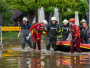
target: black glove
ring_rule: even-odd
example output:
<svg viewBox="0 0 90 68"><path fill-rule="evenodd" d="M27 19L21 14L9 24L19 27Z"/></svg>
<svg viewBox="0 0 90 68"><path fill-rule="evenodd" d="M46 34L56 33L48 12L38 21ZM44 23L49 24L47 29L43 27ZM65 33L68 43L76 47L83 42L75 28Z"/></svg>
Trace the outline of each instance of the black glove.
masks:
<svg viewBox="0 0 90 68"><path fill-rule="evenodd" d="M75 31L72 31L73 34L75 34Z"/></svg>
<svg viewBox="0 0 90 68"><path fill-rule="evenodd" d="M76 44L76 37L73 41L74 44Z"/></svg>
<svg viewBox="0 0 90 68"><path fill-rule="evenodd" d="M59 38L60 44L62 44L62 40L63 39Z"/></svg>

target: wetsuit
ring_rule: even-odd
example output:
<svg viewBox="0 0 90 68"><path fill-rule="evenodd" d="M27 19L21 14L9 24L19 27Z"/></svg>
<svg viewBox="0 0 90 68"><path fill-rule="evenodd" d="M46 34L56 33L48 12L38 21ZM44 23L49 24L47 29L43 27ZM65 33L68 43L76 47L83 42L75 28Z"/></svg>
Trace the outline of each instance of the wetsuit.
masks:
<svg viewBox="0 0 90 68"><path fill-rule="evenodd" d="M31 35L33 43L33 49L36 49L36 43L37 41L38 50L41 50L41 37L43 30L44 26L43 28L40 23L38 23L34 25L29 29L29 32L32 31L32 35Z"/></svg>
<svg viewBox="0 0 90 68"><path fill-rule="evenodd" d="M72 37L71 44L71 53L74 53L74 46L76 43L76 50L80 52L82 52L80 48L81 39L80 36L80 30L78 26L76 25L72 26L71 27L71 33Z"/></svg>

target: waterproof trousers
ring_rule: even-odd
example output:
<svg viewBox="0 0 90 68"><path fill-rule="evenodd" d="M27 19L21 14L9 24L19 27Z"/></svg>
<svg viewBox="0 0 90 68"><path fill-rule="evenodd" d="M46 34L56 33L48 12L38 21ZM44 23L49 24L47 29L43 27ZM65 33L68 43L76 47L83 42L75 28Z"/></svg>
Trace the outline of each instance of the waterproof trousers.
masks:
<svg viewBox="0 0 90 68"><path fill-rule="evenodd" d="M54 39L55 40L50 40L50 38L47 38L47 42L46 47L47 50L51 50L50 49L52 43L52 47L54 50L55 51L59 50L57 49L56 40Z"/></svg>
<svg viewBox="0 0 90 68"><path fill-rule="evenodd" d="M77 38L76 40L76 51L81 52L82 52L80 48L81 38ZM75 44L73 43L74 37L73 37L70 43L71 43L71 53L74 53L74 46Z"/></svg>
<svg viewBox="0 0 90 68"><path fill-rule="evenodd" d="M41 50L41 36L42 35L38 34L33 33L31 37L32 37L33 47L33 49L36 49L36 43L37 41L38 50Z"/></svg>
<svg viewBox="0 0 90 68"><path fill-rule="evenodd" d="M31 36L28 41L27 39L26 41L26 37L22 37L22 45L21 45L23 50L24 48L25 50L25 45L26 43L32 48Z"/></svg>

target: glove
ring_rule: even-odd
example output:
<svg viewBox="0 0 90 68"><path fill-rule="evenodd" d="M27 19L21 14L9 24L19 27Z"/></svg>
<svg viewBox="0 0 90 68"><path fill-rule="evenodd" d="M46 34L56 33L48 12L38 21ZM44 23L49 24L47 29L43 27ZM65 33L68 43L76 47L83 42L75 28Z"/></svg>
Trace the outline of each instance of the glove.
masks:
<svg viewBox="0 0 90 68"><path fill-rule="evenodd" d="M73 41L74 44L76 44L76 37Z"/></svg>
<svg viewBox="0 0 90 68"><path fill-rule="evenodd" d="M30 40L29 39L31 35L30 32L27 38L26 36L26 40Z"/></svg>
<svg viewBox="0 0 90 68"><path fill-rule="evenodd" d="M45 35L43 35L42 40L45 40Z"/></svg>
<svg viewBox="0 0 90 68"><path fill-rule="evenodd" d="M62 44L62 38L58 39L60 40L60 44Z"/></svg>
<svg viewBox="0 0 90 68"><path fill-rule="evenodd" d="M20 31L18 34L18 37L20 37L21 33Z"/></svg>
<svg viewBox="0 0 90 68"><path fill-rule="evenodd" d="M58 38L57 41L60 41L60 44L62 44L62 38Z"/></svg>

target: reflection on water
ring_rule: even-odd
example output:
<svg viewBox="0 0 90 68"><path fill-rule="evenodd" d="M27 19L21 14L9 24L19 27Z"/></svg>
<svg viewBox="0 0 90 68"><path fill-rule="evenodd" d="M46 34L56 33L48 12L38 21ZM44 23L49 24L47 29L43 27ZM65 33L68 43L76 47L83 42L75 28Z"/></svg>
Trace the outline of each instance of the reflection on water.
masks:
<svg viewBox="0 0 90 68"><path fill-rule="evenodd" d="M59 53L55 53L47 54L37 51L26 51L28 52L23 51L19 51L5 50L1 50L0 48L0 68L90 68L90 57L89 59L90 55L80 55L82 56L76 55L77 56L70 55L66 56L65 54Z"/></svg>

